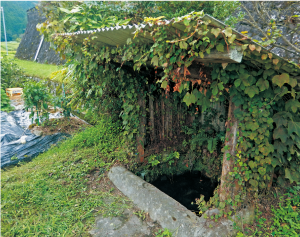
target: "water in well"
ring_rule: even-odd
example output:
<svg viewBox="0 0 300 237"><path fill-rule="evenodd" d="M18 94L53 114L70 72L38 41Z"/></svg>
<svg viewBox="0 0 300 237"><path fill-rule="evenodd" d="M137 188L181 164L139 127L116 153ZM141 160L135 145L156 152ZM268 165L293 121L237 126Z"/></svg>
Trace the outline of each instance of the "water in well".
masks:
<svg viewBox="0 0 300 237"><path fill-rule="evenodd" d="M189 172L184 174L170 177L162 176L157 179L151 183L153 185L180 203L188 209L194 212L198 213L197 205L191 203L194 202L195 204L195 199L200 197L200 195L204 195L205 202L209 200L209 198L213 196L214 189L217 187L218 183L216 182L212 182L211 179L203 175L199 172Z"/></svg>

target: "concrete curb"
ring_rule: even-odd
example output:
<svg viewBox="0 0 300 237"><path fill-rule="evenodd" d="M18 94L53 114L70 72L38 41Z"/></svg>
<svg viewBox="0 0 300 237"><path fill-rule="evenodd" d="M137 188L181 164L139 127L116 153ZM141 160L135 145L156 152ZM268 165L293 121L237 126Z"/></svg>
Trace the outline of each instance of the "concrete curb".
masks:
<svg viewBox="0 0 300 237"><path fill-rule="evenodd" d="M109 178L122 193L132 200L135 205L142 210L148 213L153 220L158 222L163 228L166 228L173 232L173 236L178 237L222 237L231 236L237 231L233 229L233 222L230 220L220 220L217 222L197 216L179 203L152 185L148 183L124 168L125 167L115 166L117 167L112 167L108 174ZM208 212L217 211L219 210L211 210Z"/></svg>

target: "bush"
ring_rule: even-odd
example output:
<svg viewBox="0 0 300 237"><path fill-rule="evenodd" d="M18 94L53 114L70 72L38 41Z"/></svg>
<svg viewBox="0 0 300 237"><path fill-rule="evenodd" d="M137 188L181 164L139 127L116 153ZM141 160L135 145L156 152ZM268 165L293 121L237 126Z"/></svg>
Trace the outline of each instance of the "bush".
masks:
<svg viewBox="0 0 300 237"><path fill-rule="evenodd" d="M5 92L5 91L1 86L1 111L8 112L12 111L13 109L11 105L10 106L10 101L8 97Z"/></svg>
<svg viewBox="0 0 300 237"><path fill-rule="evenodd" d="M30 109L31 111L30 118L32 118L32 123L35 115L36 115L36 117L35 121L39 126L41 121L49 118L49 114L47 110L48 108L47 102L51 101L50 100L50 94L48 88L41 82L32 81L27 83L26 83L23 91L23 95L25 104L25 108L26 110Z"/></svg>
<svg viewBox="0 0 300 237"><path fill-rule="evenodd" d="M13 59L8 59L7 56L3 56L3 58L1 62L1 81L3 88L10 88L19 87L23 87L24 83L25 83L29 80L24 76L24 73L22 69L18 67L19 66L15 63Z"/></svg>

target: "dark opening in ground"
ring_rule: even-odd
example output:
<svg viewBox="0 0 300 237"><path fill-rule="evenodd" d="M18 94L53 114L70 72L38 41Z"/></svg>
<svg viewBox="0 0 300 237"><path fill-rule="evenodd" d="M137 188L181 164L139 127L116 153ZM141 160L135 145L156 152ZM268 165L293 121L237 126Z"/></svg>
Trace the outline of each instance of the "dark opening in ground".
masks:
<svg viewBox="0 0 300 237"><path fill-rule="evenodd" d="M210 197L212 197L214 191L218 184L217 182L212 182L210 178L208 178L197 171L192 171L194 172L189 172L184 174L171 177L163 176L157 177L159 178L154 181L150 183L180 203L188 209L198 214L197 204L190 204L193 202L195 203L195 199L200 197L201 193L205 197L205 201L209 201Z"/></svg>

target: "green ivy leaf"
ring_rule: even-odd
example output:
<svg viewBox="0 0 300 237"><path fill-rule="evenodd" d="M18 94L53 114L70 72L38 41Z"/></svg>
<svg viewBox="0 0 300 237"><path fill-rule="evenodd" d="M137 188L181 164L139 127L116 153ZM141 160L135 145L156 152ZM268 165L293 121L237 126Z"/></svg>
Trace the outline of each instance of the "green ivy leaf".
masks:
<svg viewBox="0 0 300 237"><path fill-rule="evenodd" d="M258 129L259 128L259 124L256 122L247 122L246 125L246 129L254 131Z"/></svg>
<svg viewBox="0 0 300 237"><path fill-rule="evenodd" d="M283 143L278 140L276 140L274 144L274 148L276 149L279 154L284 154L282 153L287 151L287 146Z"/></svg>
<svg viewBox="0 0 300 237"><path fill-rule="evenodd" d="M181 47L179 48L186 49L187 49L188 45L185 41L180 41L179 46Z"/></svg>
<svg viewBox="0 0 300 237"><path fill-rule="evenodd" d="M161 85L161 89L162 88L166 89L168 84L169 83L165 80L164 80Z"/></svg>
<svg viewBox="0 0 300 237"><path fill-rule="evenodd" d="M260 78L256 84L256 86L258 86L261 92L262 91L263 91L269 88L269 82L268 81L261 78Z"/></svg>
<svg viewBox="0 0 300 237"><path fill-rule="evenodd" d="M289 74L285 73L282 73L284 74L274 76L272 79L272 82L280 87L282 87L285 83L289 83L290 81Z"/></svg>
<svg viewBox="0 0 300 237"><path fill-rule="evenodd" d="M289 85L290 83L291 87L295 87L297 84L297 79L293 78L290 78Z"/></svg>
<svg viewBox="0 0 300 237"><path fill-rule="evenodd" d="M299 107L300 109L300 103L299 101L294 99L292 99L288 100L285 104L285 108L286 110L290 110L294 112L295 114L296 112L298 109Z"/></svg>
<svg viewBox="0 0 300 237"><path fill-rule="evenodd" d="M234 82L235 87L239 87L241 83L241 79L236 79Z"/></svg>
<svg viewBox="0 0 300 237"><path fill-rule="evenodd" d="M262 167L258 168L258 172L260 173L260 175L264 176L262 175L266 174L266 168Z"/></svg>
<svg viewBox="0 0 300 237"><path fill-rule="evenodd" d="M288 133L290 136L293 132L296 133L299 137L300 135L300 122L289 121L288 124Z"/></svg>
<svg viewBox="0 0 300 237"><path fill-rule="evenodd" d="M211 31L211 33L215 35L216 39L221 31L221 29L219 28L212 28Z"/></svg>
<svg viewBox="0 0 300 237"><path fill-rule="evenodd" d="M224 45L220 43L220 45L219 43L216 47L217 51L222 52L224 52Z"/></svg>
<svg viewBox="0 0 300 237"><path fill-rule="evenodd" d="M228 41L231 45L233 43L236 37L236 36L234 33L232 36L228 38Z"/></svg>
<svg viewBox="0 0 300 237"><path fill-rule="evenodd" d="M276 128L273 133L273 139L281 139L282 142L285 143L288 137L288 134L287 129L281 126L277 128Z"/></svg>
<svg viewBox="0 0 300 237"><path fill-rule="evenodd" d="M190 22L190 20L186 19L185 18L183 22L185 26L189 26Z"/></svg>
<svg viewBox="0 0 300 237"><path fill-rule="evenodd" d="M281 165L281 164L278 158L274 157L272 157L272 159L271 163L274 168L277 166Z"/></svg>
<svg viewBox="0 0 300 237"><path fill-rule="evenodd" d="M258 167L257 166L257 165L254 161L250 160L252 161L249 161L248 165L252 168L251 169Z"/></svg>
<svg viewBox="0 0 300 237"><path fill-rule="evenodd" d="M278 127L282 125L286 127L287 125L287 119L281 114L283 113L278 112L280 113L276 113L273 117L273 120L276 124L277 128Z"/></svg>
<svg viewBox="0 0 300 237"><path fill-rule="evenodd" d="M226 36L227 37L231 37L232 35L232 28L231 27L227 27L224 31L224 33Z"/></svg>
<svg viewBox="0 0 300 237"><path fill-rule="evenodd" d="M298 172L292 172L290 169L286 168L285 171L285 178L289 179L290 181L290 183L297 182L299 181L299 174L296 173Z"/></svg>
<svg viewBox="0 0 300 237"><path fill-rule="evenodd" d="M245 89L245 93L249 95L250 98L253 98L255 94L259 94L259 90L258 87L253 85L253 86L248 87Z"/></svg>
<svg viewBox="0 0 300 237"><path fill-rule="evenodd" d="M250 179L249 182L253 188L257 188L258 186L258 182L256 180L252 179Z"/></svg>
<svg viewBox="0 0 300 237"><path fill-rule="evenodd" d="M158 60L159 60L157 56L154 56L151 61L151 62L154 66L158 66Z"/></svg>
<svg viewBox="0 0 300 237"><path fill-rule="evenodd" d="M196 102L196 98L194 94L189 94L191 93L187 92L183 99L183 103L184 101L188 107L190 104L191 104Z"/></svg>

